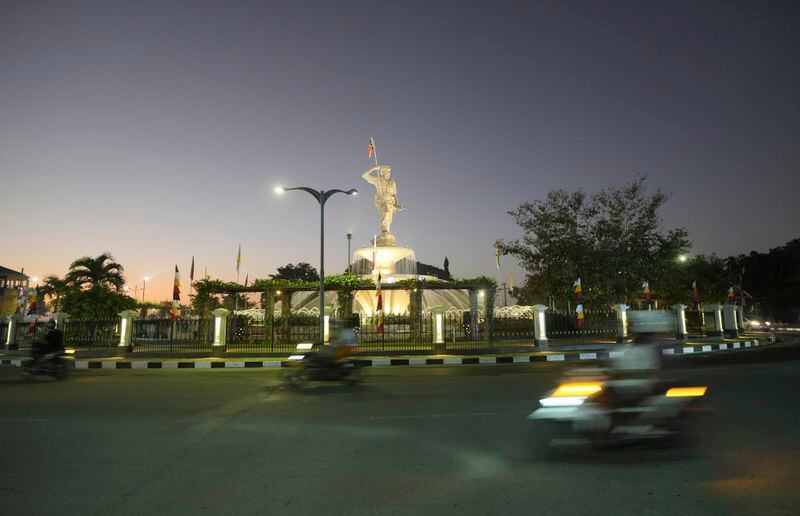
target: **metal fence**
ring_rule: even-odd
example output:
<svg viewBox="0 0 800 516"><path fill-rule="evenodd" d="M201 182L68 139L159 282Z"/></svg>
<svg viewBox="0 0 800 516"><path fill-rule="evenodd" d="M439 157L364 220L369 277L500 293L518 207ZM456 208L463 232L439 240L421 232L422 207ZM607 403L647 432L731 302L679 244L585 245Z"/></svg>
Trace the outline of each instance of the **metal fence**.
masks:
<svg viewBox="0 0 800 516"><path fill-rule="evenodd" d="M36 322L30 323L24 322L20 322L16 325L15 330L11 336L10 347L22 350L28 350L33 348L35 343L41 341L46 333L49 329L49 323L45 322Z"/></svg>
<svg viewBox="0 0 800 516"><path fill-rule="evenodd" d="M685 313L686 327L687 333L689 337L702 337L706 336L705 323L704 315L702 311L692 310L687 310Z"/></svg>
<svg viewBox="0 0 800 516"><path fill-rule="evenodd" d="M8 321L0 321L0 347L5 345L7 340L9 323Z"/></svg>
<svg viewBox="0 0 800 516"><path fill-rule="evenodd" d="M386 315L383 320L383 331L379 332L379 316L369 316L361 315L358 319L358 324L355 328L358 339L358 349L367 352L395 351L400 352L431 352L433 347L433 329L432 316L429 314L420 316L417 320L413 320L411 315Z"/></svg>
<svg viewBox="0 0 800 516"><path fill-rule="evenodd" d="M169 319L141 319L133 321L132 336L132 348L134 352L210 352L213 340L214 323L212 319L180 319L173 322Z"/></svg>
<svg viewBox="0 0 800 516"><path fill-rule="evenodd" d="M106 348L118 345L120 340L119 329L120 319L102 320L67 320L63 325L64 337L64 345L69 347L94 349L92 348Z"/></svg>
<svg viewBox="0 0 800 516"><path fill-rule="evenodd" d="M550 345L579 344L612 344L616 342L617 332L617 319L614 311L584 311L584 321L583 326L579 325L576 313L567 311L549 310L545 314L546 332Z"/></svg>

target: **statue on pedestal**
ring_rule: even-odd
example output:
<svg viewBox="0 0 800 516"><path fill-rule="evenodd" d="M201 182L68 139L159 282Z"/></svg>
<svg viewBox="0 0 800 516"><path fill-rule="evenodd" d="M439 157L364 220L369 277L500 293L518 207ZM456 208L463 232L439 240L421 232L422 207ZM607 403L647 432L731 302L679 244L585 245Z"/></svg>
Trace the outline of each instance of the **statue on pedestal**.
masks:
<svg viewBox="0 0 800 516"><path fill-rule="evenodd" d="M396 242L395 237L390 234L390 227L393 217L395 211L401 211L405 209L397 201L397 189L395 180L391 179L391 167L388 165L376 165L368 170L362 175L363 179L376 187L377 192L374 198L375 205L380 215L381 221L381 233L377 238L377 245L388 246L394 246Z"/></svg>

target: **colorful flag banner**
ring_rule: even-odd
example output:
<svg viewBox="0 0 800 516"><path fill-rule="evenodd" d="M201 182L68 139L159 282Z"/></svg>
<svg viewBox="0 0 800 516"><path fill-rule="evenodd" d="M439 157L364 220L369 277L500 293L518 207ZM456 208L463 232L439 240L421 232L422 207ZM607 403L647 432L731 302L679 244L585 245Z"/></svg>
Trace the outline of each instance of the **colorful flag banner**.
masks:
<svg viewBox="0 0 800 516"><path fill-rule="evenodd" d="M172 306L170 310L170 319L174 322L177 318L179 313L180 295L180 276L177 264L175 267L175 273L173 291Z"/></svg>
<svg viewBox="0 0 800 516"><path fill-rule="evenodd" d="M38 284L37 287L32 290L30 298L30 304L27 313L28 316L34 315L33 321L31 321L27 330L28 335L35 335L36 319L37 306L38 288Z"/></svg>
<svg viewBox="0 0 800 516"><path fill-rule="evenodd" d="M499 247L496 247L495 257L496 261L496 266L499 271L500 269L500 251Z"/></svg>
<svg viewBox="0 0 800 516"><path fill-rule="evenodd" d="M377 301L376 310L378 314L378 334L382 336L384 328L383 305L382 294L381 275L379 270L378 274L376 286L377 290Z"/></svg>
<svg viewBox="0 0 800 516"><path fill-rule="evenodd" d="M514 289L514 282L513 275L510 275L509 284L509 291L513 291Z"/></svg>
<svg viewBox="0 0 800 516"><path fill-rule="evenodd" d="M584 311L583 305L582 304L578 304L575 309L577 317L577 323L579 328L584 328L585 324Z"/></svg>
<svg viewBox="0 0 800 516"><path fill-rule="evenodd" d="M735 295L734 288L735 287L731 286L728 291L727 296L728 304L735 304Z"/></svg>
<svg viewBox="0 0 800 516"><path fill-rule="evenodd" d="M583 298L582 293L582 289L581 280L579 276L575 281L573 285L576 299L579 303L581 302Z"/></svg>
<svg viewBox="0 0 800 516"><path fill-rule="evenodd" d="M649 280L645 280L642 285L643 293L644 298L646 302L650 303L651 295L649 285Z"/></svg>
<svg viewBox="0 0 800 516"><path fill-rule="evenodd" d="M699 291L697 287L696 281L692 281L692 300L695 306L695 308L699 308L700 298Z"/></svg>
<svg viewBox="0 0 800 516"><path fill-rule="evenodd" d="M374 139L371 135L369 139L368 152L368 157L372 159L374 152L375 154L375 144Z"/></svg>

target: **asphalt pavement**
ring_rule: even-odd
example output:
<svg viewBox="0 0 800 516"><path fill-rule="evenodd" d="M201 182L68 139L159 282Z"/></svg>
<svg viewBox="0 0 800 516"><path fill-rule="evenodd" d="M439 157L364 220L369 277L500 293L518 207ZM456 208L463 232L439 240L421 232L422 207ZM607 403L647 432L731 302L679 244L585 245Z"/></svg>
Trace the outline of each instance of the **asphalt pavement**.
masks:
<svg viewBox="0 0 800 516"><path fill-rule="evenodd" d="M698 424L695 444L661 449L628 449L566 454L543 453L535 443L542 436L524 419L563 370L564 364L530 364L387 368L368 370L364 386L354 388L337 384L318 384L298 392L282 386L280 369L77 371L64 383L42 378L22 383L17 367L0 367L0 473L0 505L4 514L657 514L795 514L800 504L800 412L798 408L800 357L797 347L777 346L725 355L674 359L666 373L678 379L710 385L714 412Z"/></svg>

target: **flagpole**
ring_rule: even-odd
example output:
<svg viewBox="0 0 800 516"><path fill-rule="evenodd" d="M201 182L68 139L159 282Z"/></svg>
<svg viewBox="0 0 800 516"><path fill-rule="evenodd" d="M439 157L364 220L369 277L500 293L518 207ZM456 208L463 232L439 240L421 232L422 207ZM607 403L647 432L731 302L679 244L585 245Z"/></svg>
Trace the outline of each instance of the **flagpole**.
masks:
<svg viewBox="0 0 800 516"><path fill-rule="evenodd" d="M379 167L379 164L377 156L377 145L375 142L374 137L370 134L370 142L372 145L372 152L376 167ZM382 195L382 190L380 178L380 170L378 170L377 183L378 193Z"/></svg>

